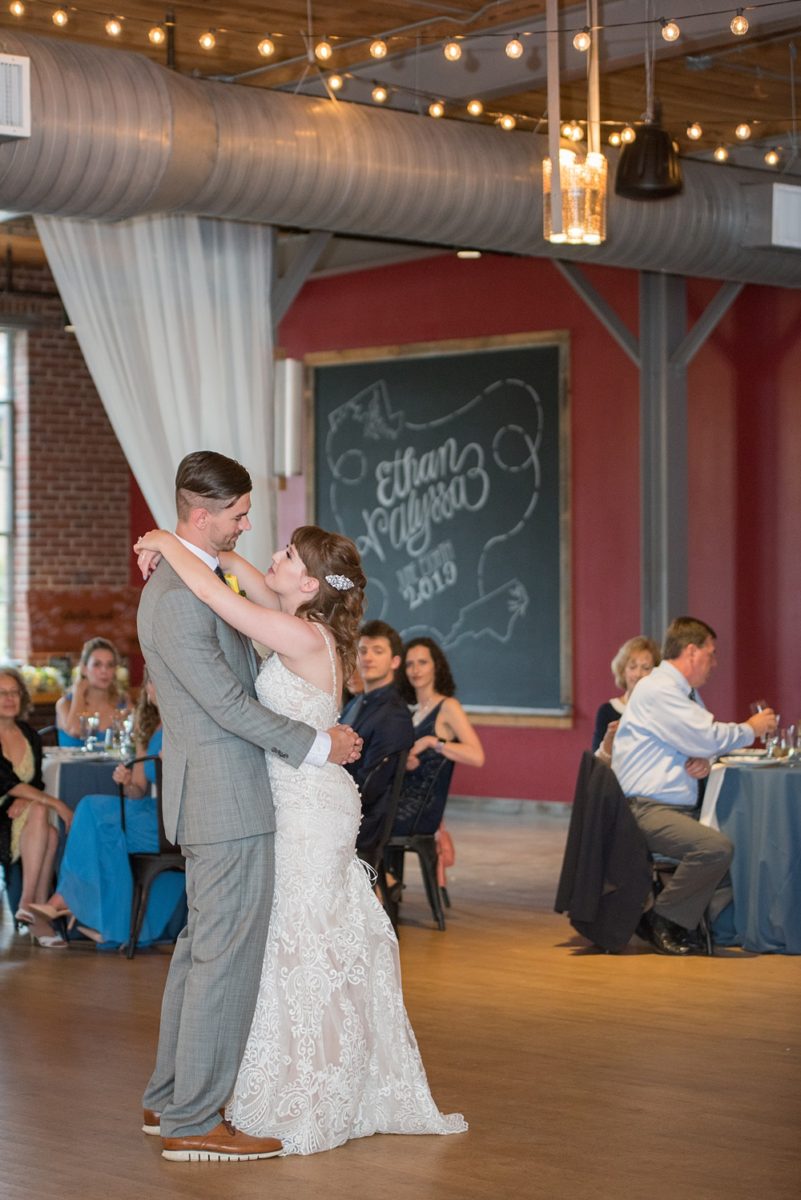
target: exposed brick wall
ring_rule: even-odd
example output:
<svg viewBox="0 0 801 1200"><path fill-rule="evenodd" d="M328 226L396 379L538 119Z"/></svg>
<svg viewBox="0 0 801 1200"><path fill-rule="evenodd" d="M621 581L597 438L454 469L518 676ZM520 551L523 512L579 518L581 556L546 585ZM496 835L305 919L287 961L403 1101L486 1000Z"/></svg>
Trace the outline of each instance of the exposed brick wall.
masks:
<svg viewBox="0 0 801 1200"><path fill-rule="evenodd" d="M85 638L99 634L112 638L125 656L136 653L135 612L139 590L130 584L130 472L95 389L74 334L63 331L63 311L48 269L22 266L14 271L12 292L0 292L0 325L7 313L28 319L32 325L17 338L16 383L15 576L13 653L20 658L43 662L52 654L76 654Z"/></svg>

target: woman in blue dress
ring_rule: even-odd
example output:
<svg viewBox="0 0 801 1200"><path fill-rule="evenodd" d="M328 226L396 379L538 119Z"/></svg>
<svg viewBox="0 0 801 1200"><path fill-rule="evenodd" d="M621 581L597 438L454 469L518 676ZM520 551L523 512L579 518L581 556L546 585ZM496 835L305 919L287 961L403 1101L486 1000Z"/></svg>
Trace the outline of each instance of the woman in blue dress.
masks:
<svg viewBox="0 0 801 1200"><path fill-rule="evenodd" d="M51 919L73 915L80 931L108 950L126 944L129 933L133 885L128 856L132 852L155 852L159 849L156 799L149 793L155 780L155 763L137 764L131 769L119 764L112 778L125 789L125 831L121 826L119 797L96 795L83 797L77 806L58 876L57 891L46 905L37 906L39 912ZM182 927L186 910L183 872L165 872L154 880L138 946L171 939ZM161 754L162 732L153 686L146 675L135 711L134 730L137 756Z"/></svg>
<svg viewBox="0 0 801 1200"><path fill-rule="evenodd" d="M106 730L125 717L130 709L129 697L118 687L116 674L120 661L118 652L113 643L103 637L95 637L85 643L81 652L77 676L72 688L56 703L56 719L59 746L83 746L82 718L92 714L98 718L98 728L95 735L102 743Z"/></svg>

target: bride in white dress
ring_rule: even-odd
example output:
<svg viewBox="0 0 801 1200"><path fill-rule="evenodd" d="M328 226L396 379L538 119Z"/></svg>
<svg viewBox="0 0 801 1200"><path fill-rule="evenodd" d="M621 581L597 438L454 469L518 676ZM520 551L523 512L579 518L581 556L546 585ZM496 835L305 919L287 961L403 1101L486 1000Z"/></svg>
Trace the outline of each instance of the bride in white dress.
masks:
<svg viewBox="0 0 801 1200"><path fill-rule="evenodd" d="M354 849L361 816L360 795L349 774L339 765L293 769L272 754L267 759L276 811L275 894L258 998L248 1041L225 1117L247 1134L280 1138L284 1153L311 1154L375 1133L438 1134L462 1132L468 1127L460 1114L442 1115L435 1105L403 1002L397 939ZM274 649L257 677L257 697L274 711L324 730L337 722L342 685L355 664L355 646L363 608L364 575L352 541L309 525L296 530L288 547L276 553L266 577L235 553L222 554L220 564L246 588L248 600L220 581L170 533L154 531L138 541L136 551L159 551L199 598L245 635Z"/></svg>

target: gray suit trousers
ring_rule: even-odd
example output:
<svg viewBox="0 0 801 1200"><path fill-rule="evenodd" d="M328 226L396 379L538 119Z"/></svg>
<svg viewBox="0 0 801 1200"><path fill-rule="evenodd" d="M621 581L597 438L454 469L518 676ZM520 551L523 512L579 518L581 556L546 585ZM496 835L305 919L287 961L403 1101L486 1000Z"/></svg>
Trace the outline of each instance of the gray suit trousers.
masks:
<svg viewBox="0 0 801 1200"><path fill-rule="evenodd" d="M274 834L268 833L231 841L181 847L186 860L188 922L176 944L164 992L156 1067L144 1094L143 1105L161 1114L161 1136L174 1137L206 1133L220 1122L219 1109L229 1101L248 1036L257 997L269 922L274 882Z"/></svg>
<svg viewBox="0 0 801 1200"><path fill-rule="evenodd" d="M680 860L680 864L657 897L654 908L657 914L691 930L696 928L708 906L712 919L732 900L732 892L728 872L733 855L733 845L726 835L719 831L700 824L692 814L693 810L633 797L628 800L633 814L645 837L649 851Z"/></svg>

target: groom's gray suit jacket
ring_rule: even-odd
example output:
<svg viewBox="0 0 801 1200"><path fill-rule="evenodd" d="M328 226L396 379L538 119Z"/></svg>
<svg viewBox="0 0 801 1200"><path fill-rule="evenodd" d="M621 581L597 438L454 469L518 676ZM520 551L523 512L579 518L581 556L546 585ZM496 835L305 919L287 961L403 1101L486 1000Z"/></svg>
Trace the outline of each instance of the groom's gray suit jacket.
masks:
<svg viewBox="0 0 801 1200"><path fill-rule="evenodd" d="M275 830L275 819L264 751L272 752L296 767L303 761L316 736L310 727L280 716L259 704L255 697L256 657L251 644L195 597L166 562L162 561L143 589L138 612L138 639L156 690L164 731L163 758L163 802L165 833L173 841L198 845L249 837Z"/></svg>

